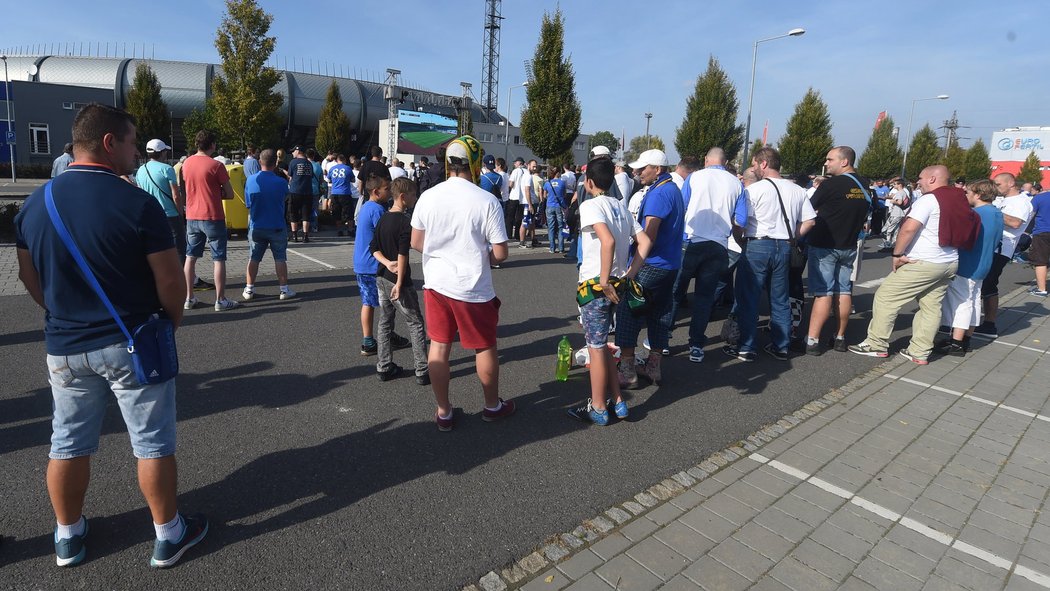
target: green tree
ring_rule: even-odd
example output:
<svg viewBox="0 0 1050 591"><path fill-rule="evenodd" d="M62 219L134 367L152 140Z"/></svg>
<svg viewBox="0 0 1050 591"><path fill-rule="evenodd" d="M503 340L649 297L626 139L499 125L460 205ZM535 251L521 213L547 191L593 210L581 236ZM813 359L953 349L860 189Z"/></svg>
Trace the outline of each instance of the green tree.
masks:
<svg viewBox="0 0 1050 591"><path fill-rule="evenodd" d="M987 148L981 139L977 139L971 147L966 152L962 174L967 180L972 180L985 179L989 178L991 168L991 164Z"/></svg>
<svg viewBox="0 0 1050 591"><path fill-rule="evenodd" d="M834 145L831 130L832 125L827 106L821 98L819 92L809 88L800 102L796 105L794 113L788 121L785 135L780 139L779 146L783 174L812 174L820 171L828 152Z"/></svg>
<svg viewBox="0 0 1050 591"><path fill-rule="evenodd" d="M611 131L599 131L592 135L591 135L588 146L588 151L599 145L606 146L613 155L620 149L620 141Z"/></svg>
<svg viewBox="0 0 1050 591"><path fill-rule="evenodd" d="M316 148L322 154L326 154L330 149L340 153L348 150L352 131L349 119L343 109L343 103L338 84L333 80L328 89L325 103L320 113L317 125L315 141Z"/></svg>
<svg viewBox="0 0 1050 591"><path fill-rule="evenodd" d="M212 82L212 98L215 120L220 136L242 148L249 143L260 145L272 142L276 138L279 127L278 111L283 102L282 96L273 90L280 80L280 74L273 68L266 65L275 47L276 38L267 35L274 18L258 6L257 0L226 0L226 13L216 34L215 45L222 61L222 73L216 73Z"/></svg>
<svg viewBox="0 0 1050 591"><path fill-rule="evenodd" d="M1018 184L1021 184L1029 182L1033 183L1042 181L1041 162L1034 149L1027 157L1016 177Z"/></svg>
<svg viewBox="0 0 1050 591"><path fill-rule="evenodd" d="M540 36L528 74L527 103L521 115L521 135L524 142L540 159L548 160L556 156L562 156L570 150L580 130L581 108L575 92L574 71L570 60L563 55L565 22L562 12L558 8L553 15L545 12L541 24Z"/></svg>
<svg viewBox="0 0 1050 591"><path fill-rule="evenodd" d="M644 135L635 137L630 140L627 150L624 155L624 161L629 162L636 160L642 152L648 149L658 149L666 152L665 143L659 136L650 134L648 138Z"/></svg>
<svg viewBox="0 0 1050 591"><path fill-rule="evenodd" d="M942 152L942 155L937 162L946 166L952 179L964 177L965 173L966 159L966 150L962 149L954 140L946 151Z"/></svg>
<svg viewBox="0 0 1050 591"><path fill-rule="evenodd" d="M903 154L893 134L894 123L892 117L886 117L877 128L873 130L866 147L859 159L858 170L862 175L872 179L887 179L899 174L902 164Z"/></svg>
<svg viewBox="0 0 1050 591"><path fill-rule="evenodd" d="M722 147L728 160L733 160L743 145L743 126L736 124L738 105L735 88L726 73L721 68L712 54L709 58L707 71L697 78L694 93L687 99L685 117L676 131L675 144L677 152L684 156L690 155L702 158L711 147Z"/></svg>
<svg viewBox="0 0 1050 591"><path fill-rule="evenodd" d="M217 128L215 121L214 110L211 100L206 100L204 107L200 109L194 108L183 121L181 128L186 141L186 150L188 154L193 154L197 151L194 143L196 134L203 129L216 130Z"/></svg>
<svg viewBox="0 0 1050 591"><path fill-rule="evenodd" d="M148 64L141 62L137 65L132 85L128 92L126 107L127 112L135 117L139 140L146 141L155 138L169 138L171 134L171 122L168 107L161 97L161 87L157 77Z"/></svg>
<svg viewBox="0 0 1050 591"><path fill-rule="evenodd" d="M920 172L925 168L936 163L940 157L941 151L938 145L937 135L927 123L913 136L908 150L906 166L906 178L912 181L916 180Z"/></svg>

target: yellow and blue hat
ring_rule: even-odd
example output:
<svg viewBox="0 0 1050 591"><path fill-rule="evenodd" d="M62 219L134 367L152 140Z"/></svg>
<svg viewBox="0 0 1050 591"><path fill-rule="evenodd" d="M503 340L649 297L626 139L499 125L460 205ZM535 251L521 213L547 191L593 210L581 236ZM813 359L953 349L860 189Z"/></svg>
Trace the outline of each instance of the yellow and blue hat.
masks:
<svg viewBox="0 0 1050 591"><path fill-rule="evenodd" d="M473 181L476 185L480 179L481 168L482 164L483 150L480 144L476 139L469 135L464 135L453 140L446 146L446 174L448 177L448 164L453 163L460 164L465 163L469 164Z"/></svg>

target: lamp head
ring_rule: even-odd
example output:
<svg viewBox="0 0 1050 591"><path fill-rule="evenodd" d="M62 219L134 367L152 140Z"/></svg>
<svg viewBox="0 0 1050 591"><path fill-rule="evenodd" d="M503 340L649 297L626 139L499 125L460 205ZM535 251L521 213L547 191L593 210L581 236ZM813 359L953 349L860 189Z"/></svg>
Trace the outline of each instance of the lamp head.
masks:
<svg viewBox="0 0 1050 591"><path fill-rule="evenodd" d="M945 100L950 98L949 95L943 94L942 95L938 95L937 94L936 99L941 100Z"/></svg>
<svg viewBox="0 0 1050 591"><path fill-rule="evenodd" d="M804 28L794 28L788 32L788 35L793 37L802 35L806 32Z"/></svg>

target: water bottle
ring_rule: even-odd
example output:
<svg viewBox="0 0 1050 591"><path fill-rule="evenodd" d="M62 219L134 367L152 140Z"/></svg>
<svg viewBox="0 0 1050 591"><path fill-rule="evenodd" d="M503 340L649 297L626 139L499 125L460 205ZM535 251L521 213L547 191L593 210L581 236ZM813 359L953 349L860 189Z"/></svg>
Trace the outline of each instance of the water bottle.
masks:
<svg viewBox="0 0 1050 591"><path fill-rule="evenodd" d="M567 381L573 353L572 347L567 338L563 336L560 341L558 347L558 352L555 376L556 380L561 381Z"/></svg>

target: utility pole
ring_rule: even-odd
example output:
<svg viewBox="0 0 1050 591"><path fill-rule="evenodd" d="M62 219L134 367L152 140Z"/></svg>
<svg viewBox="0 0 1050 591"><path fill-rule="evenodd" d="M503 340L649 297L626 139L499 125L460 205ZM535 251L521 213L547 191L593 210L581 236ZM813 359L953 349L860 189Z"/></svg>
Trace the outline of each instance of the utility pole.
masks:
<svg viewBox="0 0 1050 591"><path fill-rule="evenodd" d="M646 121L646 150L650 149L650 122L653 115L649 112L644 114Z"/></svg>
<svg viewBox="0 0 1050 591"><path fill-rule="evenodd" d="M401 91L399 87L399 76L402 71L388 67L387 72L387 78L385 82L384 96L387 102L388 108L388 128L386 154L391 163L395 157L397 145L397 136L398 106L401 100Z"/></svg>
<svg viewBox="0 0 1050 591"><path fill-rule="evenodd" d="M482 107L485 113L487 123L493 123L493 114L497 111L498 103L500 32L502 18L501 13L501 0L486 0L486 6L484 26L484 42L482 70Z"/></svg>

